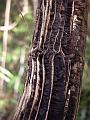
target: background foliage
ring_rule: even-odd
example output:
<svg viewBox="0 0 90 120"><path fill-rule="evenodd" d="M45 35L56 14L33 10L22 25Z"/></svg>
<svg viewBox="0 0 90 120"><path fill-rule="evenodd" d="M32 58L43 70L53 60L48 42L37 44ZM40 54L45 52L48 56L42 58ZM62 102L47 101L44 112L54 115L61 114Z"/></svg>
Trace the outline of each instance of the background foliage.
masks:
<svg viewBox="0 0 90 120"><path fill-rule="evenodd" d="M18 96L21 96L23 91L26 74L27 68L27 60L28 52L30 48L33 33L34 25L34 16L33 11L34 5L32 1L31 0L27 0L28 2L28 6L27 4L28 10L25 11L24 6L25 8L25 0L12 0L11 5L9 23L11 26L13 22L15 25L8 33L7 45L7 49L6 54L7 54L5 62L5 67L2 66L3 61L2 56L3 58L3 47L5 43L3 43L3 33L5 32L0 29L0 78L1 82L3 79L4 83L5 84L0 84L0 87L4 89L0 89L0 120L9 120L11 119L14 112L17 101L19 99ZM80 107L78 116L78 120L90 120L90 72L89 74L90 68L90 23L89 25L90 17L90 10L88 13L88 32L86 48L85 60L85 64L83 76L82 91L81 96ZM0 26L4 26L5 18L6 0L0 0ZM89 6L89 10L90 8L90 0L88 0Z"/></svg>

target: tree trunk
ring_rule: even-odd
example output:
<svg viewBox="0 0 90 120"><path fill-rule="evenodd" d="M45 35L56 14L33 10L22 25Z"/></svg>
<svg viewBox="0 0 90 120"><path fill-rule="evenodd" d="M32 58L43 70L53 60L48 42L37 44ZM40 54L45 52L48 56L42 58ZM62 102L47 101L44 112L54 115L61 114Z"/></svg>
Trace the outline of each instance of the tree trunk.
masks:
<svg viewBox="0 0 90 120"><path fill-rule="evenodd" d="M7 51L8 37L8 30L10 15L10 10L11 4L11 0L7 0L6 2L5 15L5 21L4 25L6 28L5 30L4 28L3 37L3 45L2 58L2 63L1 64L2 68L5 68L6 60L7 55ZM2 78L4 77L0 78L0 94L4 93L3 92L4 82L4 78Z"/></svg>
<svg viewBox="0 0 90 120"><path fill-rule="evenodd" d="M33 2L33 6L34 12L33 10L34 16L35 18L36 16L36 12L38 4L38 0L32 0Z"/></svg>
<svg viewBox="0 0 90 120"><path fill-rule="evenodd" d="M84 56L86 39L87 27L87 0L38 0L37 16L35 32L34 32L32 48L30 53L29 56L28 65L29 67L26 80L25 89L22 97L13 120L76 120L76 118L80 96L80 92L82 75L84 63Z"/></svg>

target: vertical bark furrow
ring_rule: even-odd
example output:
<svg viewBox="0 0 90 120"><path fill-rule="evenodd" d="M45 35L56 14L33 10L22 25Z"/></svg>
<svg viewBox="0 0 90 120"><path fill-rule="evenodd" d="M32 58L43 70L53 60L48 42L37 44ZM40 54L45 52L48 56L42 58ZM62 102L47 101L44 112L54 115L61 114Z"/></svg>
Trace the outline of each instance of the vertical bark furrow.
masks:
<svg viewBox="0 0 90 120"><path fill-rule="evenodd" d="M41 31L39 44L39 48L40 50L43 49L43 43L45 38L44 38L46 35L45 30L48 24L47 22L49 22L47 20L49 17L48 13L49 15L50 13L51 6L52 4L52 0L48 2L46 2L46 10L44 4L45 4L43 0L43 19ZM36 93L34 102L33 103L32 109L31 112L32 113L31 120L34 112L35 113L34 111L33 113L34 105L36 100L36 98L38 95L39 93L39 97L37 99L38 99L37 102L37 106L36 104L37 108L37 112L36 116L37 116L40 104L41 104L41 101L43 93L43 89L42 84L44 84L43 79L43 77L42 79L40 75L39 77L37 78L41 80L38 80L41 82L39 84L41 84L41 88L39 85L37 86L36 87L36 92L34 93ZM41 62L36 64L40 64L42 70L42 66ZM40 89L41 91L41 92L37 90ZM51 5L50 6L50 7L47 6ZM42 62L42 57L41 60ZM38 73L41 74L43 73ZM44 11L45 9L45 13ZM42 72L41 70L40 72ZM36 120L36 117L35 118Z"/></svg>
<svg viewBox="0 0 90 120"><path fill-rule="evenodd" d="M86 14L87 9L84 9L88 7L84 6L82 8L82 5L83 4L85 5L86 3L87 2L82 0L78 1L78 0L74 2L74 7L73 20L72 35L73 40L72 38L72 40L74 44L73 47L74 45L74 50L73 48L75 55L72 60L71 63L71 70L69 84L69 89L71 90L71 94L70 95L68 109L67 114L65 120L69 120L71 117L71 120L77 119L76 118L76 114L78 109L78 105L80 97L80 93L81 81L81 76L83 68L83 61L84 51L85 39L86 37L84 35L86 32L87 25L84 19L84 18L88 18L84 16L86 15L82 13L85 13L83 12L84 10ZM82 3L82 4L81 5L80 2ZM81 31L84 30L84 32ZM85 37L82 37L83 36Z"/></svg>
<svg viewBox="0 0 90 120"><path fill-rule="evenodd" d="M34 109L35 107L36 109L39 103L41 94L42 86L42 72L41 74L42 70L42 56L40 55L40 51L38 53L38 46L40 50L41 48L40 48L42 43L40 42L43 41L44 30L45 28L45 23L46 21L44 23L44 18L46 20L46 16L48 16L46 14L48 10L48 8L45 10L45 6L44 7L45 3L44 0L43 0L41 5L42 11L42 16L39 17L43 18L42 21L42 23L40 33L40 37L38 38L40 38L39 44L37 44L37 47L35 52L36 52L37 59L36 57L37 61L36 65L37 63L38 67L37 65L37 79L36 86L34 85L33 87L37 88L33 90L35 91L34 92L35 94L33 100L31 104L32 104L30 115L29 117L30 117ZM45 11L45 12L44 14L44 9ZM48 6L48 3L47 4ZM40 20L39 21L40 23ZM39 33L38 35L39 36Z"/></svg>
<svg viewBox="0 0 90 120"><path fill-rule="evenodd" d="M58 0L56 0L55 9L55 18L53 22L52 29L50 36L49 40L50 38L49 42L49 46L51 50L54 50L54 48L56 41L59 31L60 25L60 14L59 16L60 12L59 14L60 10L60 6L62 3L62 1L58 2Z"/></svg>
<svg viewBox="0 0 90 120"><path fill-rule="evenodd" d="M65 87L64 78L65 74L64 76L65 70L65 66L64 62L62 58L63 56L59 53L55 55L54 62L54 73L53 78L54 76L53 81L53 87L50 106L48 117L48 120L50 120L51 117L53 119L51 120L59 119L61 120L63 118L63 114L65 102L65 93L64 95Z"/></svg>
<svg viewBox="0 0 90 120"><path fill-rule="evenodd" d="M50 10L50 18L48 19L50 19L48 24L47 31L48 31L46 35L46 37L44 41L44 47L43 45L45 52L48 48L48 46L49 42L52 29L53 23L55 19L55 0L52 0L52 8Z"/></svg>
<svg viewBox="0 0 90 120"><path fill-rule="evenodd" d="M35 48L37 47L40 36L42 24L43 13L42 4L43 0L38 0L38 5L36 15L36 22L34 34L33 34L32 47Z"/></svg>
<svg viewBox="0 0 90 120"><path fill-rule="evenodd" d="M52 85L52 80L51 82L52 72L51 74L52 67L51 63L52 59L52 52L51 54L48 50L47 54L46 52L43 58L43 66L44 64L43 69L43 91L42 96L43 94L41 101L39 111L38 109L37 119L38 120L38 119L43 120L45 119L47 110L48 110L48 103L50 99L51 90L52 88L51 89Z"/></svg>
<svg viewBox="0 0 90 120"><path fill-rule="evenodd" d="M67 2L67 6L65 10L65 25L64 29L63 38L61 42L62 49L65 55L68 55L73 53L74 52L70 50L72 50L71 41L72 43L71 38L71 34L70 27L72 23L72 19L71 21L72 15L72 2L73 4L72 0L71 0Z"/></svg>
<svg viewBox="0 0 90 120"><path fill-rule="evenodd" d="M37 109L40 99L42 87L42 78L43 80L42 73L42 56L38 55L37 60L37 79L35 93L34 98L31 109L30 116L28 116L32 118L32 115L34 118L33 113L35 114L36 111L37 113Z"/></svg>
<svg viewBox="0 0 90 120"><path fill-rule="evenodd" d="M26 87L28 83L28 85L30 90L28 92L30 93L29 98L30 99L29 103L29 110L30 112L31 108L34 97L36 85L36 80L37 82L36 77L37 77L36 74L37 69L36 66L37 66L36 63L37 65L36 61L37 57L36 59L36 51L32 50L32 52L30 54L30 58L32 58L33 63L32 61L31 65L32 64L31 68L32 66L32 71L28 71L28 73L32 73L30 74L32 75L28 74L29 78L28 79L30 80L27 81L26 79ZM37 30L34 31L33 40L33 44L32 45L34 50L37 46L37 45L39 38L40 32L42 21L42 10L43 12L41 5L42 7L42 0L40 0L38 5L37 12L36 24L35 29ZM27 104L28 105L27 101L25 104L27 107L26 108L28 107ZM21 101L26 101L24 99ZM24 111L22 110L21 110L22 112ZM31 69L30 67L29 70ZM24 113L25 115L25 110ZM28 60L30 61L30 59Z"/></svg>

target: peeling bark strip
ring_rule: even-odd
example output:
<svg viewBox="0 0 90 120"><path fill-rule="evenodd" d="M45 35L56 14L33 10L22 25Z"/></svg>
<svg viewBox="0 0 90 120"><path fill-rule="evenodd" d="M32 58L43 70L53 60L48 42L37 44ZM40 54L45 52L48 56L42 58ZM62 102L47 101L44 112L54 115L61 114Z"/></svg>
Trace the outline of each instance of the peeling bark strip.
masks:
<svg viewBox="0 0 90 120"><path fill-rule="evenodd" d="M38 0L37 16L35 30L34 34L33 39L32 49L29 55L28 65L29 67L26 80L25 89L22 97L13 120L76 120L76 118L80 96L80 91L82 74L84 63L84 56L86 39L87 31L87 0Z"/></svg>

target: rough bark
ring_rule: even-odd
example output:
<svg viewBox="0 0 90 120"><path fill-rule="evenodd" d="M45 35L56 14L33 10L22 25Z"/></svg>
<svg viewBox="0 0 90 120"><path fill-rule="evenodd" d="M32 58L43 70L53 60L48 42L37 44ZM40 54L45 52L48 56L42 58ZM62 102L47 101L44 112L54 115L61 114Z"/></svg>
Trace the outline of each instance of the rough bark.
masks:
<svg viewBox="0 0 90 120"><path fill-rule="evenodd" d="M76 120L76 118L80 96L82 75L84 63L84 56L86 39L87 27L87 0L38 0L37 17L34 35L33 38L33 42L31 51L29 55L28 65L29 67L26 81L25 88L23 95L20 101L15 115L13 120Z"/></svg>

